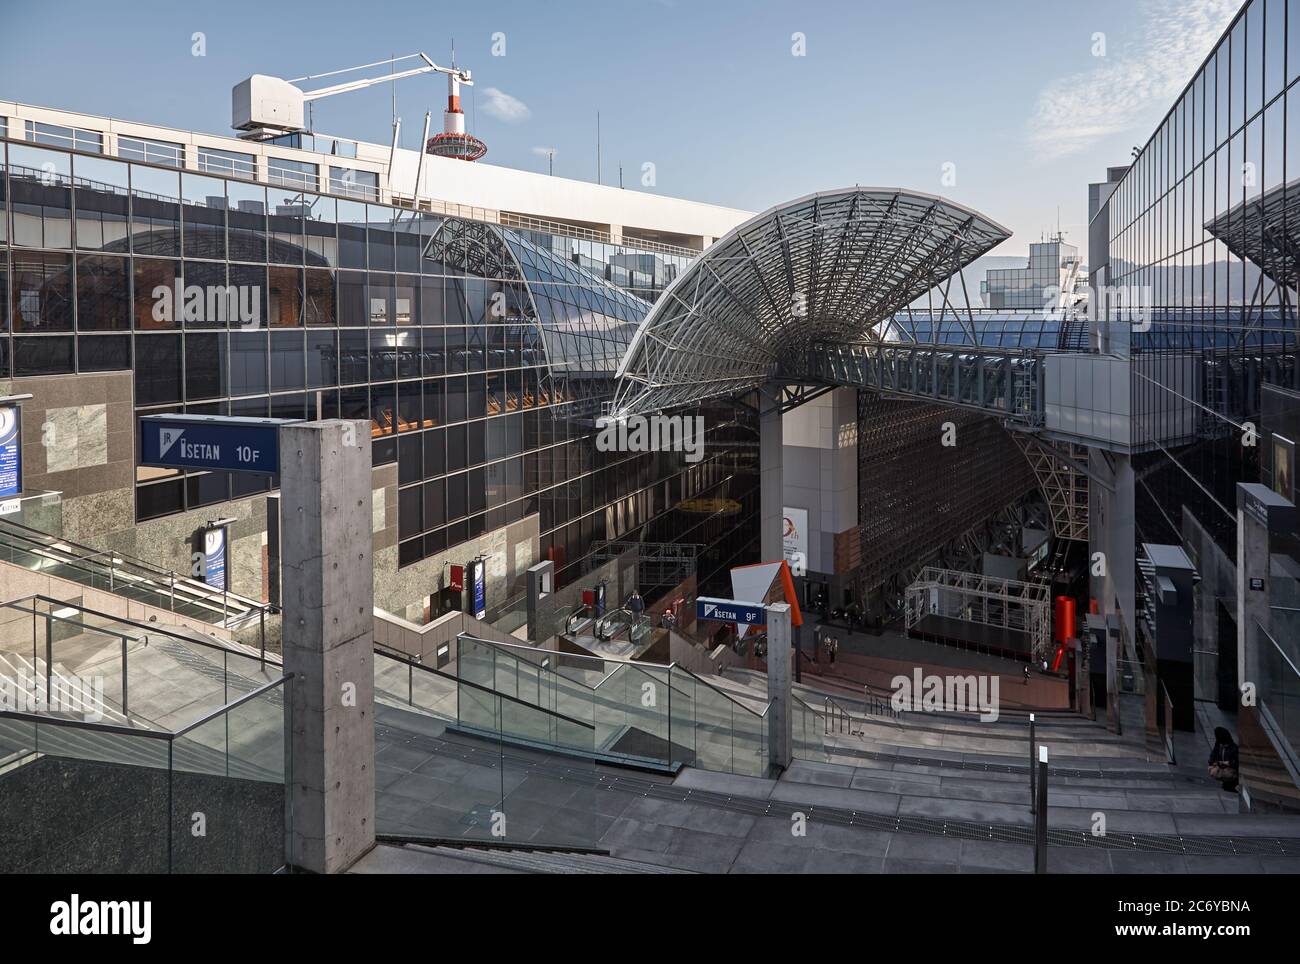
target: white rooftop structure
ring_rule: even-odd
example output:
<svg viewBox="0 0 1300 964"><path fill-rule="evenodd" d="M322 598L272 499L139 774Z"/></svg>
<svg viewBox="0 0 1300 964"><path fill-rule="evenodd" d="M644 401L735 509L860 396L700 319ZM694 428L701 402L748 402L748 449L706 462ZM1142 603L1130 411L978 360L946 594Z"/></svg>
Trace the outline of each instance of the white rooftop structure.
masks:
<svg viewBox="0 0 1300 964"><path fill-rule="evenodd" d="M300 134L302 148L274 141L256 141L0 100L0 136L171 166L367 200L656 250L663 248L689 253L700 251L752 215L749 211L489 164L432 156L413 150L309 133Z"/></svg>

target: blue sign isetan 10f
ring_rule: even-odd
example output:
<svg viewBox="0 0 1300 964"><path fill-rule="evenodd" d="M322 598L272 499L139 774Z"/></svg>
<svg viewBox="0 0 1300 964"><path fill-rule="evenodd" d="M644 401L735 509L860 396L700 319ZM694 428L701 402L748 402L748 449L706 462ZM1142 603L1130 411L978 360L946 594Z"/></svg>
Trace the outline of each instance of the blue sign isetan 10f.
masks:
<svg viewBox="0 0 1300 964"><path fill-rule="evenodd" d="M697 597L697 619L732 622L744 625L766 625L766 608L761 604L705 597Z"/></svg>
<svg viewBox="0 0 1300 964"><path fill-rule="evenodd" d="M242 419L213 416L168 416L143 416L139 421L139 461L141 465L171 468L201 469L273 474L279 471L279 428L287 420L275 419Z"/></svg>

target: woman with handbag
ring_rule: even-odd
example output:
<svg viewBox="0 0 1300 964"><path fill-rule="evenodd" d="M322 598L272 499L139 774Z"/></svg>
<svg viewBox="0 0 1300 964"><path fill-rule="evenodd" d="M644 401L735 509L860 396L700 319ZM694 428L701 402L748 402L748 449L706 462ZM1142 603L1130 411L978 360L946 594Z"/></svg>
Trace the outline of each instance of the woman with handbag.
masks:
<svg viewBox="0 0 1300 964"><path fill-rule="evenodd" d="M1209 775L1220 782L1225 792L1236 792L1238 785L1238 747L1225 727L1215 727L1216 743L1210 755L1208 769Z"/></svg>

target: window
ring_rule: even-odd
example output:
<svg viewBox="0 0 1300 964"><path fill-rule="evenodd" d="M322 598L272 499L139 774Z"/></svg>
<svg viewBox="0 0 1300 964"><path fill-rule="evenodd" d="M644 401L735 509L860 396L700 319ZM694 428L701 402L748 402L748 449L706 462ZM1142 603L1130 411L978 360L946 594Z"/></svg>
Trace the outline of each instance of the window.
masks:
<svg viewBox="0 0 1300 964"><path fill-rule="evenodd" d="M101 132L31 121L25 121L26 139L35 143L92 153L103 153L103 136Z"/></svg>
<svg viewBox="0 0 1300 964"><path fill-rule="evenodd" d="M18 247L70 248L72 244L72 222L71 157L64 153L21 146L10 146L9 151L10 207L13 220L12 243Z"/></svg>
<svg viewBox="0 0 1300 964"><path fill-rule="evenodd" d="M183 144L141 138L118 136L118 156L126 159L143 161L154 164L180 168L184 167L185 150Z"/></svg>
<svg viewBox="0 0 1300 964"><path fill-rule="evenodd" d="M306 162L271 156L267 158L268 170L268 181L272 184L300 187L315 190L318 185L319 170L317 165Z"/></svg>
<svg viewBox="0 0 1300 964"><path fill-rule="evenodd" d="M377 172L360 171L356 169L331 166L329 170L329 190L333 193L345 196L377 201L379 197L379 184Z"/></svg>
<svg viewBox="0 0 1300 964"><path fill-rule="evenodd" d="M252 155L200 146L197 149L197 165L200 170L209 173L252 180L257 176L256 158Z"/></svg>
<svg viewBox="0 0 1300 964"><path fill-rule="evenodd" d="M15 250L12 257L12 323L14 332L72 331L73 327L72 260L69 255L24 252Z"/></svg>
<svg viewBox="0 0 1300 964"><path fill-rule="evenodd" d="M130 289L128 281L130 270L129 259L124 257L79 255L77 259L77 329L84 331L130 329Z"/></svg>

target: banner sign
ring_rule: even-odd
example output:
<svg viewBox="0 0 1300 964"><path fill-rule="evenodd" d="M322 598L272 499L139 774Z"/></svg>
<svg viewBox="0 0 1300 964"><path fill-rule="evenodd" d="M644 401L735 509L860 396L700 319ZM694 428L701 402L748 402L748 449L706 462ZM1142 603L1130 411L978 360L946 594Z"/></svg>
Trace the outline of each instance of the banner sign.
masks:
<svg viewBox="0 0 1300 964"><path fill-rule="evenodd" d="M484 560L475 560L471 565L471 572L473 597L473 615L479 619L484 619L486 615L485 590L485 578L486 568Z"/></svg>
<svg viewBox="0 0 1300 964"><path fill-rule="evenodd" d="M761 604L706 597L697 597L697 619L733 622L742 626L766 624L766 607Z"/></svg>
<svg viewBox="0 0 1300 964"><path fill-rule="evenodd" d="M228 530L224 525L203 530L204 580L209 586L220 589L227 589L227 540Z"/></svg>
<svg viewBox="0 0 1300 964"><path fill-rule="evenodd" d="M242 419L213 416L163 416L144 416L139 419L139 464L158 467L249 472L263 474L278 473L279 445L279 428L287 419Z"/></svg>
<svg viewBox="0 0 1300 964"><path fill-rule="evenodd" d="M0 499L18 495L22 490L21 410L18 405L0 405Z"/></svg>

